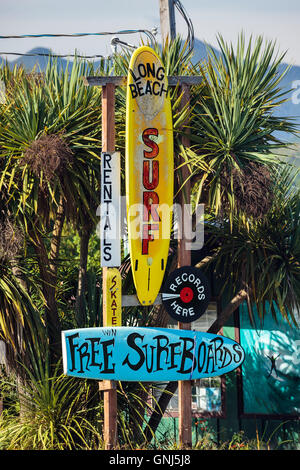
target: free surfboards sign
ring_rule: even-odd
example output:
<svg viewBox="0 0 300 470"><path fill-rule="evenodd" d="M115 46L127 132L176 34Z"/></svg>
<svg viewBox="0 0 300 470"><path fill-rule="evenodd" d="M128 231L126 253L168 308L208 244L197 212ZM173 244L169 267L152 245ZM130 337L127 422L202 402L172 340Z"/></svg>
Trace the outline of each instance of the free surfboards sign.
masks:
<svg viewBox="0 0 300 470"><path fill-rule="evenodd" d="M126 191L128 236L133 278L138 299L142 305L149 305L153 304L159 292L164 277L169 247L172 215L174 167L173 154L173 135L171 106L168 83L163 65L154 50L147 46L142 46L133 53L130 61L127 86L126 125Z"/></svg>
<svg viewBox="0 0 300 470"><path fill-rule="evenodd" d="M237 342L223 336L188 330L180 330L163 328L125 327L100 327L62 331L63 362L65 375L100 380L143 381L172 381L197 379L222 375L233 370L242 364L245 356L243 349Z"/></svg>

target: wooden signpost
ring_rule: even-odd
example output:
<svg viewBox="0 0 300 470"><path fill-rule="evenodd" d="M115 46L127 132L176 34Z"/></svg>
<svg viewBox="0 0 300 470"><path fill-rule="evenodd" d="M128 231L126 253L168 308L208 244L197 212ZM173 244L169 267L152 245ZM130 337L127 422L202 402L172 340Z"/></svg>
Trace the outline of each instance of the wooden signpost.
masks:
<svg viewBox="0 0 300 470"><path fill-rule="evenodd" d="M104 392L104 436L105 448L108 450L113 449L117 443L117 392L115 383L110 380L106 380L103 382L99 382L99 390ZM115 86L109 83L102 88L102 148L103 154L114 154L115 150ZM103 311L103 326L111 326L111 317L109 314L111 307L107 299L107 285L110 277L109 268L104 266L102 270ZM112 266L111 259L108 266ZM119 183L116 182L117 188L119 188ZM111 258L116 256L111 253ZM120 251L120 239L118 247ZM101 179L104 180L104 175ZM113 178L111 181L114 182Z"/></svg>

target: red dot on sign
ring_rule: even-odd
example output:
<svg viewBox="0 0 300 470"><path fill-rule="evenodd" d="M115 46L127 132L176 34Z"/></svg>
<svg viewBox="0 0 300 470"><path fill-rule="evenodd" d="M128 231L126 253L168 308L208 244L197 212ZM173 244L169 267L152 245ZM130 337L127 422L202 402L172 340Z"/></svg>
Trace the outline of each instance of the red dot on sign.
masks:
<svg viewBox="0 0 300 470"><path fill-rule="evenodd" d="M184 303L188 303L192 301L194 295L193 290L189 287L185 287L181 290L180 294L180 298Z"/></svg>

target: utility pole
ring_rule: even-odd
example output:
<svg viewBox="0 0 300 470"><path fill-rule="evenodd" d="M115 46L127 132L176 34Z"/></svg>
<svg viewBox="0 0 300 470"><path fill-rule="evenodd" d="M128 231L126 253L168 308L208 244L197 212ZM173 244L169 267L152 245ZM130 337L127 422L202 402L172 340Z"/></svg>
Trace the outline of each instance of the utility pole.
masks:
<svg viewBox="0 0 300 470"><path fill-rule="evenodd" d="M164 44L168 36L169 41L174 40L176 36L175 12L174 5L174 0L159 0L160 10L160 25L162 40Z"/></svg>

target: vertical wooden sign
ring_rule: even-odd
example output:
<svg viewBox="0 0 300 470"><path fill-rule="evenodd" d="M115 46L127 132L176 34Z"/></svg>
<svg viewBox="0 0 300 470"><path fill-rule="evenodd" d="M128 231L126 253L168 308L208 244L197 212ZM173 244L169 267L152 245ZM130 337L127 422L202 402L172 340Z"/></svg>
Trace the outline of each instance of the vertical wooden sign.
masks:
<svg viewBox="0 0 300 470"><path fill-rule="evenodd" d="M106 285L104 290L105 300L106 316L106 320L107 326L122 326L122 282L121 275L118 269L114 268L109 268L111 269L107 269L106 276Z"/></svg>
<svg viewBox="0 0 300 470"><path fill-rule="evenodd" d="M100 231L101 267L115 267L120 266L121 262L120 233L120 152L107 152L102 152L101 165L101 190Z"/></svg>
<svg viewBox="0 0 300 470"><path fill-rule="evenodd" d="M104 391L104 433L105 449L108 450L113 449L117 443L117 390L114 382L108 379L107 381L99 382L99 389ZM106 84L102 90L102 150L104 154L115 154L115 86L112 84ZM110 267L103 267L102 273L103 285L103 326L109 326L108 314L106 302L106 292L107 278L109 274ZM120 174L118 174L118 182L120 178ZM109 169L107 166L105 170ZM111 262L110 266L112 266L112 261Z"/></svg>

